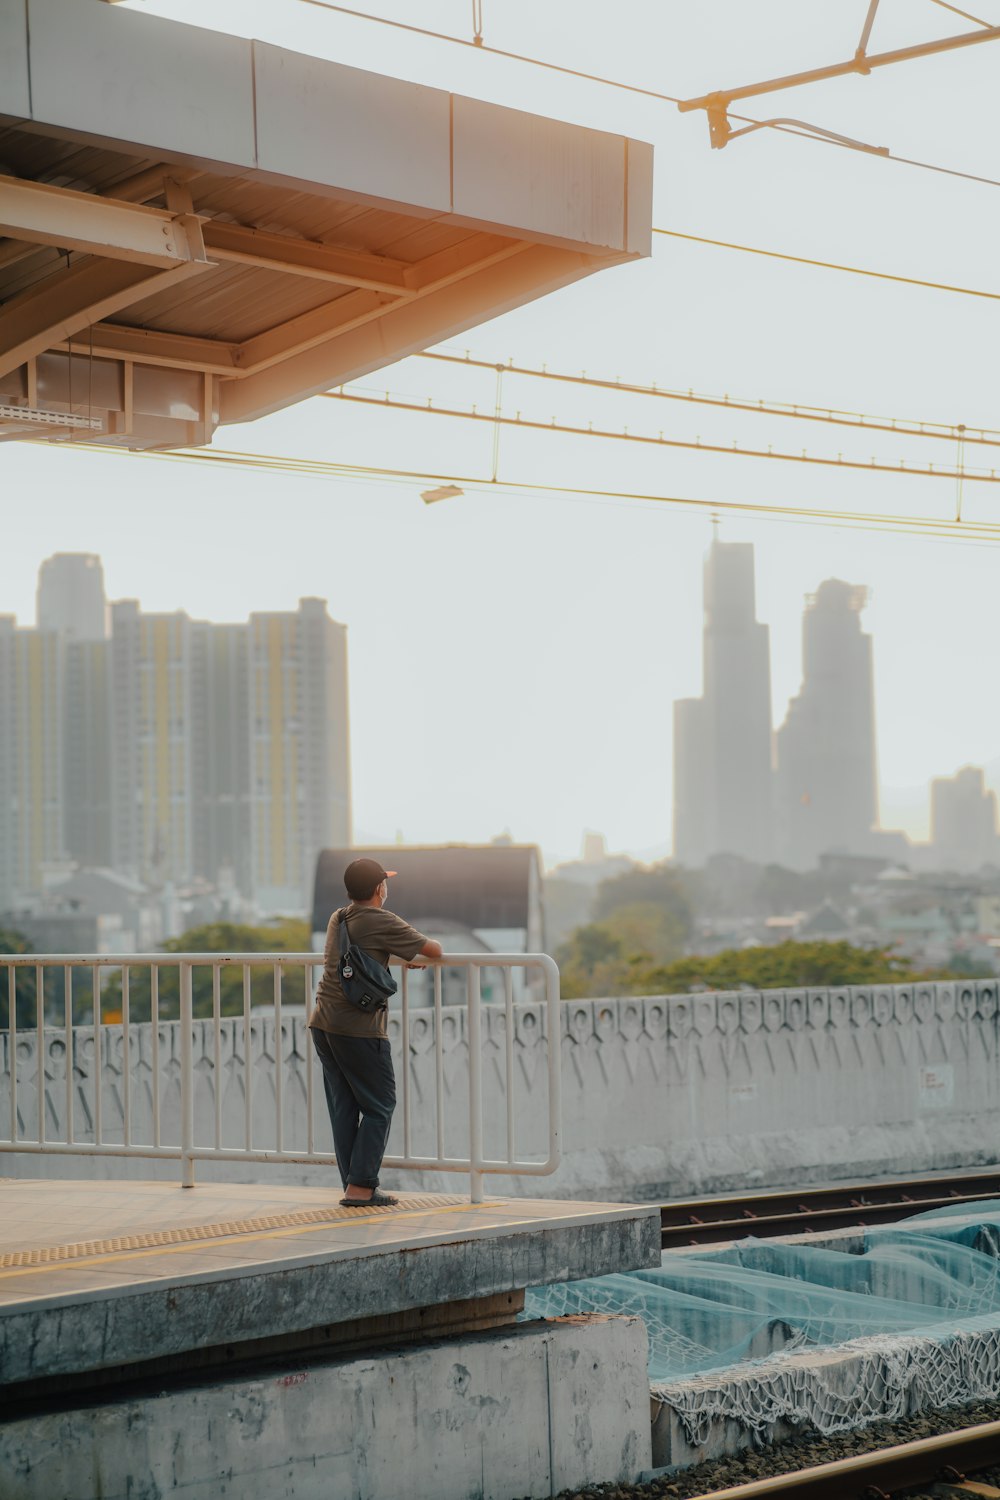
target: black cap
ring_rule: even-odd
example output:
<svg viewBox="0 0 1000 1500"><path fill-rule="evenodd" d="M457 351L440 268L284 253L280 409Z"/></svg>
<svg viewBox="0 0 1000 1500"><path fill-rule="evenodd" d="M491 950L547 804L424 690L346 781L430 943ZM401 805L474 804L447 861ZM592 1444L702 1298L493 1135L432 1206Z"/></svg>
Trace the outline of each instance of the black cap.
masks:
<svg viewBox="0 0 1000 1500"><path fill-rule="evenodd" d="M346 890L353 900L362 901L370 899L381 882L391 876L395 876L397 872L385 870L379 862L367 857L361 857L351 862L344 873L344 882Z"/></svg>

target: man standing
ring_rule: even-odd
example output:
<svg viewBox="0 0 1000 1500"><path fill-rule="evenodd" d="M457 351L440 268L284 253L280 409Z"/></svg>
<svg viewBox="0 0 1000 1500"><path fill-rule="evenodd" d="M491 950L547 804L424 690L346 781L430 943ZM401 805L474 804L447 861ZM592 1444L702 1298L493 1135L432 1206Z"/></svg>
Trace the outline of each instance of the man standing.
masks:
<svg viewBox="0 0 1000 1500"><path fill-rule="evenodd" d="M399 1200L378 1190L378 1178L395 1103L395 1082L387 1031L387 1006L366 1013L354 1005L345 996L339 977L340 923L345 922L349 939L387 969L390 956L412 963L415 957L440 958L443 950L437 941L428 939L398 916L384 909L388 893L388 878L396 874L370 858L358 858L348 866L343 876L350 904L334 912L328 926L324 956L324 970L308 1025L321 1063L338 1167L344 1187L343 1206L392 1205Z"/></svg>

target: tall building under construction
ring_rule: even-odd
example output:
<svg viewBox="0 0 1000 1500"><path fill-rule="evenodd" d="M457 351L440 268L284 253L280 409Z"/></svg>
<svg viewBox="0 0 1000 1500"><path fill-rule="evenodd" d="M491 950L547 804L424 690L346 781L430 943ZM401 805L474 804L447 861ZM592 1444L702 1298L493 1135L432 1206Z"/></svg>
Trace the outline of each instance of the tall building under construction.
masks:
<svg viewBox="0 0 1000 1500"><path fill-rule="evenodd" d="M714 540L706 559L704 571L703 686L702 698L676 702L674 721L674 853L679 863L700 866L713 854L730 853L764 863L772 853L771 695L768 627L756 619L753 545Z"/></svg>
<svg viewBox="0 0 1000 1500"><path fill-rule="evenodd" d="M790 702L786 719L777 735L776 796L780 860L797 870L814 867L822 853L837 851L859 854L869 851L879 816L878 807L872 639L862 630L861 614L868 600L867 588L828 578L809 599L803 618L803 679L799 694Z"/></svg>

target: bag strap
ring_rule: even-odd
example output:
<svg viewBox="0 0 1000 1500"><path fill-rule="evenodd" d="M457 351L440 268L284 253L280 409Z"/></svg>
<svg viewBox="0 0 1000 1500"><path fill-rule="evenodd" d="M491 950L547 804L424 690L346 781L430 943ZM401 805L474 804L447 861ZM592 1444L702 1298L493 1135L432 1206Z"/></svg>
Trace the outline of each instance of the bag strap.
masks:
<svg viewBox="0 0 1000 1500"><path fill-rule="evenodd" d="M346 957L350 944L350 940L347 925L347 908L342 908L337 912L338 924L339 947L341 959Z"/></svg>
<svg viewBox="0 0 1000 1500"><path fill-rule="evenodd" d="M347 925L349 914L349 908L342 908L337 911L339 946L341 957L346 957L351 941Z"/></svg>

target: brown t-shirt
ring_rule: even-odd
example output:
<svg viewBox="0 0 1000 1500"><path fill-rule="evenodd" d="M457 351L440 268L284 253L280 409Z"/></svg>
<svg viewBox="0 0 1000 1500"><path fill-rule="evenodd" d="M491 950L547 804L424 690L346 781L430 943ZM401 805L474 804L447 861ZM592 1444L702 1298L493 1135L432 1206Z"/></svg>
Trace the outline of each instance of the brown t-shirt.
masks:
<svg viewBox="0 0 1000 1500"><path fill-rule="evenodd" d="M309 1026L334 1035L384 1038L387 1034L387 1008L366 1013L350 1003L344 995L339 976L340 942L339 924L341 916L346 913L349 938L379 963L387 968L390 956L409 961L416 957L427 941L426 937L395 914L383 908L352 905L333 912L328 927L324 955L324 971L317 990L315 1006L309 1020Z"/></svg>

